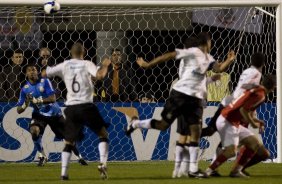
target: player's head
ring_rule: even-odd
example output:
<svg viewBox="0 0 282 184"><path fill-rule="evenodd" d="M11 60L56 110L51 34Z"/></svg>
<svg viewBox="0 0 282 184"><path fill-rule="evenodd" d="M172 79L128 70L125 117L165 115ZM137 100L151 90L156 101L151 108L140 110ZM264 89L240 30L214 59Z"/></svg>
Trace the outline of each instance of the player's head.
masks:
<svg viewBox="0 0 282 184"><path fill-rule="evenodd" d="M274 91L275 87L276 89L276 75L269 74L265 76L264 76L262 81L262 85L267 89L267 92L271 92Z"/></svg>
<svg viewBox="0 0 282 184"><path fill-rule="evenodd" d="M28 64L25 69L27 79L30 81L34 81L38 80L38 72L36 66L33 64Z"/></svg>
<svg viewBox="0 0 282 184"><path fill-rule="evenodd" d="M141 93L143 94L139 95L139 102L144 103L151 103L155 101L154 99L155 99L151 92L147 92L145 93Z"/></svg>
<svg viewBox="0 0 282 184"><path fill-rule="evenodd" d="M48 48L44 47L45 48L41 48L39 52L39 55L41 59L41 65L44 66L48 64L48 61L51 55L50 50Z"/></svg>
<svg viewBox="0 0 282 184"><path fill-rule="evenodd" d="M43 58L49 58L51 55L50 50L48 48L44 47L45 48L41 48L39 52L40 57Z"/></svg>
<svg viewBox="0 0 282 184"><path fill-rule="evenodd" d="M202 32L200 33L199 33L197 37L198 39L199 46L203 47L206 51L207 52L209 53L211 49L211 40L210 35L206 32Z"/></svg>
<svg viewBox="0 0 282 184"><path fill-rule="evenodd" d="M116 65L117 65L121 64L122 60L121 59L122 54L120 49L116 48L113 48L111 51L111 57L110 58L112 63Z"/></svg>
<svg viewBox="0 0 282 184"><path fill-rule="evenodd" d="M23 56L23 51L18 49L19 50L15 50L13 53L13 54L12 58L11 58L14 64L17 65L21 65L23 62L24 57Z"/></svg>
<svg viewBox="0 0 282 184"><path fill-rule="evenodd" d="M264 66L265 62L265 55L262 53L259 52L252 54L251 59L251 65L257 68L262 68Z"/></svg>
<svg viewBox="0 0 282 184"><path fill-rule="evenodd" d="M187 38L184 42L184 47L187 49L193 47L198 47L199 46L198 39L195 37L191 37Z"/></svg>
<svg viewBox="0 0 282 184"><path fill-rule="evenodd" d="M81 43L77 42L75 43L74 43L71 49L71 54L72 58L76 58L83 59L85 52L85 51L84 47Z"/></svg>

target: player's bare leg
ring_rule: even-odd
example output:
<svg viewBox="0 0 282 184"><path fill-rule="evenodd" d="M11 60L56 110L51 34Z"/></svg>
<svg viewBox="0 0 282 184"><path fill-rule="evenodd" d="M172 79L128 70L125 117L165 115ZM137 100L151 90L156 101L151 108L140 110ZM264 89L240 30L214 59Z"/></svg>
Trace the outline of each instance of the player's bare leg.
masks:
<svg viewBox="0 0 282 184"><path fill-rule="evenodd" d="M138 128L145 129L154 129L161 130L161 131L165 130L170 127L169 123L162 119L162 120L151 119L139 120L135 115L132 119L130 123L127 127L125 131L125 134L128 136L135 130Z"/></svg>
<svg viewBox="0 0 282 184"><path fill-rule="evenodd" d="M73 150L72 150L77 159L79 164L82 165L87 166L88 164L81 155L78 150L76 145L74 145L73 148Z"/></svg>

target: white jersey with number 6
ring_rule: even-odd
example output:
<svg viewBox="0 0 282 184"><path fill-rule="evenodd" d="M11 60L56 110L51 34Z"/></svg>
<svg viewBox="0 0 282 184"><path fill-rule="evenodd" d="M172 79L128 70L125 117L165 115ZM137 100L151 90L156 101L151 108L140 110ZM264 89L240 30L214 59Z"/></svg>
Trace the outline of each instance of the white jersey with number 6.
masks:
<svg viewBox="0 0 282 184"><path fill-rule="evenodd" d="M91 76L96 77L97 70L99 69L95 64L89 61L85 60L74 59L70 59L65 61L64 62L53 67L47 67L46 72L47 76L50 77L58 76L58 77L62 78L65 83L67 90L67 99L65 103L67 105L72 105L88 103L92 103L93 101L93 94L94 90L93 85L91 78Z"/></svg>

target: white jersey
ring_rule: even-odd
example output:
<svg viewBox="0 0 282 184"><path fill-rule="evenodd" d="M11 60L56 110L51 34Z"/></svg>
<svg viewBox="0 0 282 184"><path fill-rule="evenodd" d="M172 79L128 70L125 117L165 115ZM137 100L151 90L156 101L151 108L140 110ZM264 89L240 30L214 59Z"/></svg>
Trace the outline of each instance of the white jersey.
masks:
<svg viewBox="0 0 282 184"><path fill-rule="evenodd" d="M90 61L84 60L75 59L65 60L64 62L53 67L47 67L47 68L46 72L48 77L52 77L57 76L61 77L64 81L67 89L67 99L65 103L67 105L72 105L88 103L92 103L93 101L93 97L94 89L93 84L91 79L91 75L95 77L98 69L98 67Z"/></svg>
<svg viewBox="0 0 282 184"><path fill-rule="evenodd" d="M207 94L206 79L206 72L208 69L211 63L214 62L214 58L209 54L204 54L199 48L193 47L194 48L184 49L176 49L177 55L176 54L176 59L181 59L181 61L179 67L179 80L174 84L173 89L182 93L195 97L202 99L206 99Z"/></svg>
<svg viewBox="0 0 282 184"><path fill-rule="evenodd" d="M244 70L240 76L239 81L236 87L231 96L228 96L223 99L221 103L223 106L227 106L232 100L237 98L241 95L247 90L241 87L245 84L252 84L259 85L260 83L261 78L262 74L261 73L258 69L253 66L252 66Z"/></svg>

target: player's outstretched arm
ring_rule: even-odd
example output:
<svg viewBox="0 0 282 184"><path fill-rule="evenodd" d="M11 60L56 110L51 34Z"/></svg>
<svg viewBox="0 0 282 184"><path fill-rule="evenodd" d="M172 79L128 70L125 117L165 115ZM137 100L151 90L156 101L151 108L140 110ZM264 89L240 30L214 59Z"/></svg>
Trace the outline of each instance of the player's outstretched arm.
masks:
<svg viewBox="0 0 282 184"><path fill-rule="evenodd" d="M102 64L98 71L97 72L95 79L98 80L99 80L103 79L106 75L108 71L108 67L111 63L111 60L109 58L105 58L102 62Z"/></svg>
<svg viewBox="0 0 282 184"><path fill-rule="evenodd" d="M218 61L215 65L214 63L213 70L213 71L217 73L222 72L226 70L227 70L228 66L233 63L233 62L236 58L236 55L234 51L232 49L228 54L227 59L223 62L218 63Z"/></svg>
<svg viewBox="0 0 282 184"><path fill-rule="evenodd" d="M175 59L177 53L175 52L177 51L172 51L174 52L169 52L160 56L159 56L151 61L149 62L143 61L145 60L141 57L136 60L138 61L136 61L139 66L146 69L149 68L150 68L161 63L166 62L170 60Z"/></svg>

